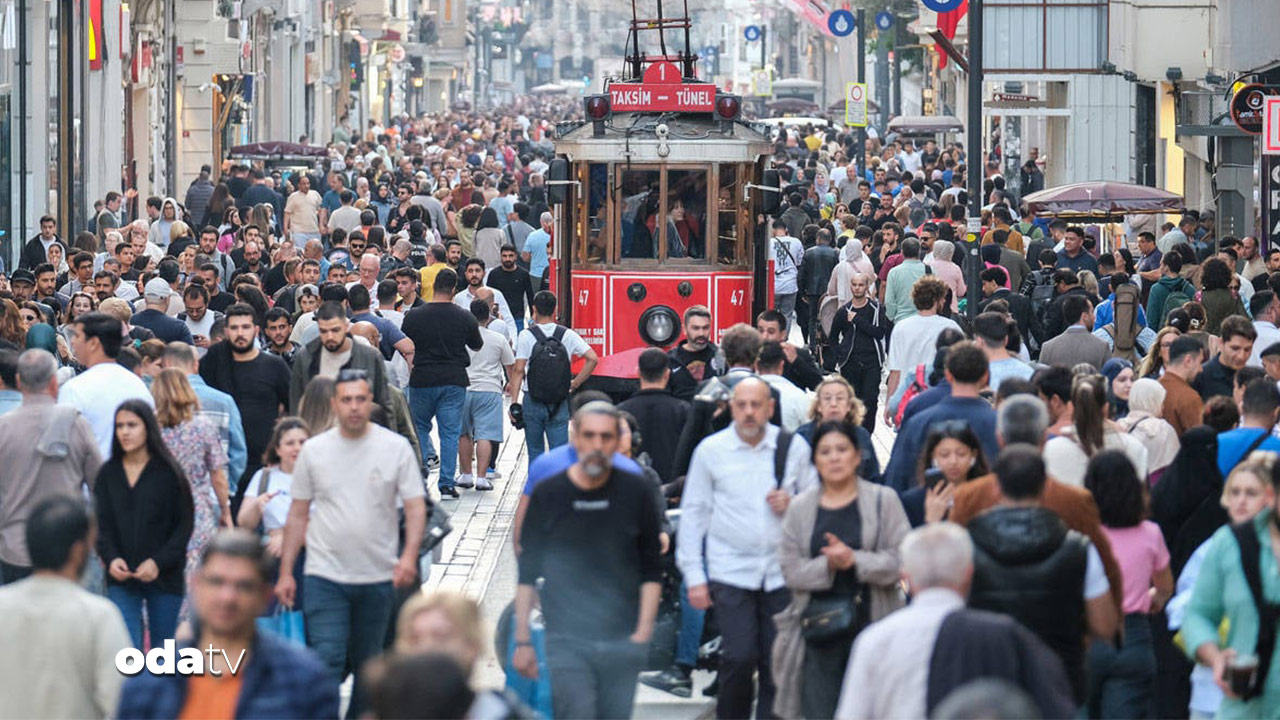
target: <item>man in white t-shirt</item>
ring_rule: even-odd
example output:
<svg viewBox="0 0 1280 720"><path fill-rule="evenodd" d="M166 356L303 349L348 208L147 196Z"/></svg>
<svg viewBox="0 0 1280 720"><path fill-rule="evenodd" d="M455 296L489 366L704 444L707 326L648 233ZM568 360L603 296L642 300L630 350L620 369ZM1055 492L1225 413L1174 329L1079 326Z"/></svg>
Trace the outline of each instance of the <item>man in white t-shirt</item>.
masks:
<svg viewBox="0 0 1280 720"><path fill-rule="evenodd" d="M370 421L374 401L369 376L365 370L347 369L338 372L332 404L337 426L306 441L295 465L276 596L285 607L294 608L297 590L293 569L305 540L306 551L303 602L309 645L331 669L333 683L341 684L349 667L357 669L349 713L355 717L366 708L360 668L381 651L392 616L396 588L408 588L416 581L419 550L426 521L425 489L413 448L405 438ZM400 523L398 507L403 505L404 545L397 553Z"/></svg>
<svg viewBox="0 0 1280 720"><path fill-rule="evenodd" d="M289 196L285 206L283 228L285 236L290 237L298 250L302 250L308 240L321 238L321 217L322 199L319 193L311 189L310 180L305 174L300 174L298 178L297 190Z"/></svg>
<svg viewBox="0 0 1280 720"><path fill-rule="evenodd" d="M889 372L886 389L886 397L890 399L885 408L884 421L892 426L892 418L896 404L893 400L904 373L910 375L917 365L923 364L927 367L932 364L938 335L949 328L963 334L958 324L952 320L939 314L946 300L947 285L935 277L923 277L914 284L911 294L917 313L896 324L891 333L886 363Z"/></svg>
<svg viewBox="0 0 1280 720"><path fill-rule="evenodd" d="M805 252L800 240L788 234L788 224L780 219L773 222L772 248L774 263L774 308L787 317L787 327L796 327L795 305L798 289L798 271Z"/></svg>
<svg viewBox="0 0 1280 720"><path fill-rule="evenodd" d="M555 323L556 297L548 291L539 291L532 301L533 323L518 334L516 346L516 360L508 391L514 402L524 392L522 408L530 465L545 451L568 443L569 397L590 376L598 362L598 356L577 333ZM572 364L573 358L584 358L583 368L570 379L567 388L558 387L561 378L542 374L563 371L571 376L571 370L565 370L563 363ZM544 343L549 346L536 353L537 346ZM558 341L560 348L553 354L553 343Z"/></svg>
<svg viewBox="0 0 1280 720"><path fill-rule="evenodd" d="M484 345L480 351L468 350L470 361L467 371L470 383L463 406L461 431L459 441L459 469L457 486L485 491L494 489L486 475L496 444L503 441L503 397L505 377L512 372L516 360L511 346L504 335L489 328L491 300L479 298L468 308L478 321ZM472 475L473 448L478 472Z"/></svg>
<svg viewBox="0 0 1280 720"><path fill-rule="evenodd" d="M780 343L770 342L762 345L756 364L756 371L766 383L778 391L781 399L781 412L782 428L793 433L802 425L809 421L810 400L808 394L783 376L786 359L785 351Z"/></svg>
<svg viewBox="0 0 1280 720"><path fill-rule="evenodd" d="M154 400L148 388L138 376L116 362L124 334L123 326L119 319L101 312L91 312L78 316L72 324L71 348L74 355L87 369L61 386L58 397L59 404L76 407L90 424L104 460L110 458L115 428L116 409L127 400L140 400L154 408Z"/></svg>
<svg viewBox="0 0 1280 720"><path fill-rule="evenodd" d="M361 211L353 206L355 195L351 190L343 189L339 194L341 206L333 210L328 220L329 229L341 229L348 233L360 227Z"/></svg>
<svg viewBox="0 0 1280 720"><path fill-rule="evenodd" d="M221 313L208 310L209 294L205 287L198 285L188 285L183 293L184 312L179 314L177 319L183 321L190 330L198 357L203 358L211 342L214 327L221 317Z"/></svg>

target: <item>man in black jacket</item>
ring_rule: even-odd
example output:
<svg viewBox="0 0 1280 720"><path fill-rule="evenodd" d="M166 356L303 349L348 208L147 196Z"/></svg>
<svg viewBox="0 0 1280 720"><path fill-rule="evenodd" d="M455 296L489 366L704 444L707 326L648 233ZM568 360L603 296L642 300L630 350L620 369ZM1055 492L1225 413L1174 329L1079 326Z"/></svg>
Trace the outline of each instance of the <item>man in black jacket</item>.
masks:
<svg viewBox="0 0 1280 720"><path fill-rule="evenodd" d="M776 309L768 309L759 314L756 321L756 327L762 338L762 342L777 342L782 345L786 358L783 377L803 390L814 390L821 381L824 374L809 350L787 342L788 334L788 325L786 316Z"/></svg>
<svg viewBox="0 0 1280 720"><path fill-rule="evenodd" d="M1005 285L1006 272L1003 267L985 268L980 274L983 299L979 306L979 312L985 312L990 304L997 300L1003 300L1008 306L1010 315L1016 322L1023 342L1033 357L1037 356L1044 331L1039 318L1033 310L1030 299L1023 295L1011 292Z"/></svg>
<svg viewBox="0 0 1280 720"><path fill-rule="evenodd" d="M1047 342L1061 334L1069 324L1063 316L1063 305L1067 297L1073 295L1089 297L1089 293L1080 285L1077 274L1073 271L1066 269L1060 269L1055 271L1052 277L1055 287L1055 294L1053 299L1045 308L1042 320L1044 332L1042 341Z"/></svg>
<svg viewBox="0 0 1280 720"><path fill-rule="evenodd" d="M1206 402L1211 398L1218 395L1233 396L1234 380L1236 372L1245 366L1251 354L1253 345L1257 338L1257 332L1252 323L1244 316L1234 315L1224 319L1220 325L1221 351L1205 365L1194 386Z"/></svg>
<svg viewBox="0 0 1280 720"><path fill-rule="evenodd" d="M823 228L818 230L815 237L816 244L804 252L799 272L798 283L799 291L807 304L806 321L801 327L805 340L812 348L816 343L814 329L816 324L820 300L825 293L833 270L840 260L839 252L832 246L832 235L829 229Z"/></svg>
<svg viewBox="0 0 1280 720"><path fill-rule="evenodd" d="M831 340L839 372L853 387L856 395L866 407L862 423L868 432L873 432L875 427L882 369L885 356L886 339L892 327L880 304L868 295L870 277L856 272L850 280L852 299L837 311L831 326Z"/></svg>
<svg viewBox="0 0 1280 720"><path fill-rule="evenodd" d="M629 412L636 418L646 451L650 456L653 468L658 474L664 484L673 481L672 468L681 433L690 412L690 403L676 397L666 388L671 373L667 355L657 348L649 348L642 353L638 359L640 390L618 406L619 410Z"/></svg>
<svg viewBox="0 0 1280 720"><path fill-rule="evenodd" d="M57 234L57 223L53 217L46 215L40 219L40 233L32 238L25 244L18 268L30 269L47 262L47 248L55 243L63 245L64 254L66 258L66 250L65 245Z"/></svg>

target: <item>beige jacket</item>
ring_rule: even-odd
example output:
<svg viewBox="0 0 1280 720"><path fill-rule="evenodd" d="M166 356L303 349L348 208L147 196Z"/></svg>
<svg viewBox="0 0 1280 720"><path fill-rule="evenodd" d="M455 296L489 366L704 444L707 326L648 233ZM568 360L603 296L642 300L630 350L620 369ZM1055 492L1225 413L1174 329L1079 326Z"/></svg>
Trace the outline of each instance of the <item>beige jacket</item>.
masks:
<svg viewBox="0 0 1280 720"><path fill-rule="evenodd" d="M801 687L805 645L801 632L800 622L812 592L829 589L835 579L824 556L811 557L809 550L820 502L821 487L801 494L792 500L783 520L779 556L782 573L793 599L784 611L774 616L777 632L772 652L772 670L776 687L774 712L780 718L799 718L801 714ZM871 586L870 620L874 622L904 605L905 601L898 583L900 575L900 544L911 528L896 493L887 487L860 480L858 506L862 528L862 550L855 550L855 565L858 580Z"/></svg>

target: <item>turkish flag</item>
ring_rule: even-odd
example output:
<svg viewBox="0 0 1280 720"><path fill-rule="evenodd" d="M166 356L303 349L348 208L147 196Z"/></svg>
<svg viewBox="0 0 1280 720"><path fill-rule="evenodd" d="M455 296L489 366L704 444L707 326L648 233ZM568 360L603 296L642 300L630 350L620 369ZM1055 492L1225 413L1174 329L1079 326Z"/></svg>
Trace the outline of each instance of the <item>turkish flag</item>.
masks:
<svg viewBox="0 0 1280 720"><path fill-rule="evenodd" d="M949 40L954 38L961 19L968 11L968 0L963 0L962 4L955 10L943 13L939 13L937 17L937 26ZM944 52L939 50L939 69L945 68L949 61L949 56Z"/></svg>

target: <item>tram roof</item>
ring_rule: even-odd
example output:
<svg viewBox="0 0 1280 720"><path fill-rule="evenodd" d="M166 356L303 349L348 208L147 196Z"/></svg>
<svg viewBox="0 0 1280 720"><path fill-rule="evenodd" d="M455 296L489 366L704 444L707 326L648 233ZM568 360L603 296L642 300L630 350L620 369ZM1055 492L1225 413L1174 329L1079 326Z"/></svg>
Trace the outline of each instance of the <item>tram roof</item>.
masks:
<svg viewBox="0 0 1280 720"><path fill-rule="evenodd" d="M563 132L555 141L556 153L568 156L571 160L611 162L626 161L629 149L631 162L701 163L714 162L755 162L761 157L772 153L773 148L764 128L757 128L746 122L734 121L731 132L724 130L719 120L710 115L647 113L615 113L605 123L604 136L596 138L592 122L583 122L575 127L561 128ZM659 155L660 140L657 135L657 127L664 123L669 131L665 142L670 152L665 156Z"/></svg>

